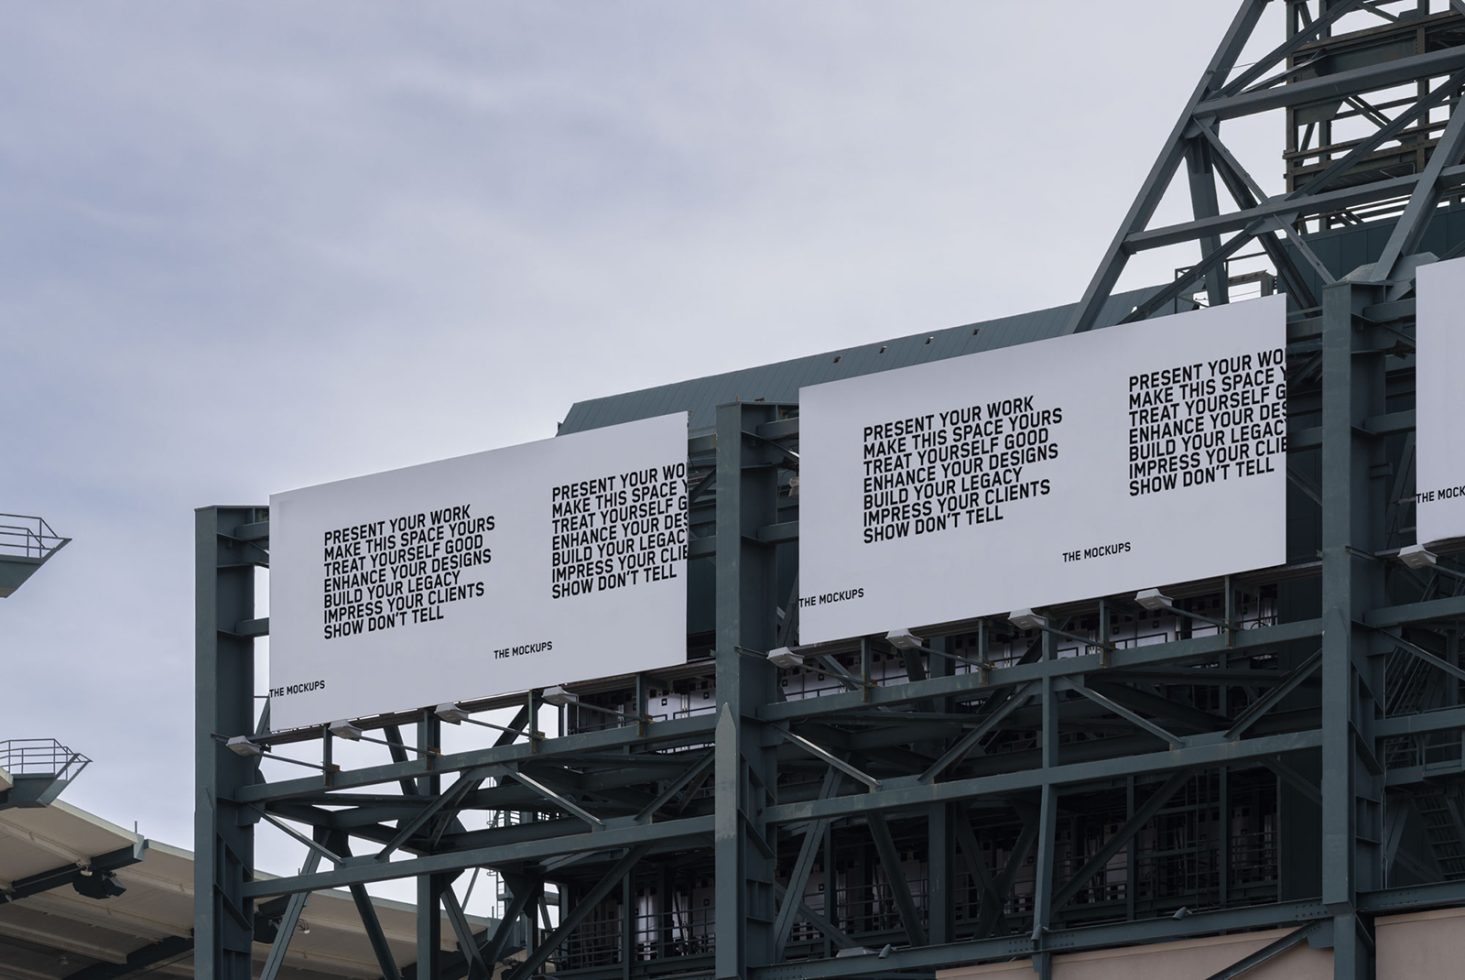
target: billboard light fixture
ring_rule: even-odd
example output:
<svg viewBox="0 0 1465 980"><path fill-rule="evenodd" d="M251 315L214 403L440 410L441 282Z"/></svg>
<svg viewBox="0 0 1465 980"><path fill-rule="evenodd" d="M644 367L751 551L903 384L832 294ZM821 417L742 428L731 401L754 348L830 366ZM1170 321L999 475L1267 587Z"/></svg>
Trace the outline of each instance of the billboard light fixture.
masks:
<svg viewBox="0 0 1465 980"><path fill-rule="evenodd" d="M1398 556L1401 562L1410 569L1421 570L1435 566L1438 562L1438 556L1420 544L1413 544L1400 549Z"/></svg>
<svg viewBox="0 0 1465 980"><path fill-rule="evenodd" d="M355 742L367 742L426 756L436 756L442 754L439 749L422 747L373 737L365 734L360 726L348 720L339 720L326 725L326 732L333 737ZM277 756L282 761L290 762L314 768L322 768L311 763Z"/></svg>
<svg viewBox="0 0 1465 980"><path fill-rule="evenodd" d="M540 697L542 702L560 707L572 706L579 710L587 710L615 718L624 723L648 723L651 719L647 715L608 708L596 704L583 702L578 694L568 690L562 685L553 685L542 690Z"/></svg>
<svg viewBox="0 0 1465 980"><path fill-rule="evenodd" d="M859 946L853 946L840 949L835 954L835 958L847 958L878 955L878 951L869 947Z"/></svg>
<svg viewBox="0 0 1465 980"><path fill-rule="evenodd" d="M345 719L331 723L328 727L329 732L335 737L353 741L361 741L363 736L363 730Z"/></svg>
<svg viewBox="0 0 1465 980"><path fill-rule="evenodd" d="M887 632L885 639L890 645L898 650L905 651L919 650L924 648L925 644L924 639L908 629L898 628Z"/></svg>
<svg viewBox="0 0 1465 980"><path fill-rule="evenodd" d="M767 660L778 668L793 669L802 668L805 664L805 657L791 647L779 647L767 652Z"/></svg>
<svg viewBox="0 0 1465 980"><path fill-rule="evenodd" d="M1133 600L1144 609L1151 612L1167 612L1180 617L1212 625L1223 631L1230 631L1234 629L1233 625L1225 619L1209 616L1176 606L1172 598L1164 594L1157 587L1138 591Z"/></svg>
<svg viewBox="0 0 1465 980"><path fill-rule="evenodd" d="M1102 665L1107 665L1106 657L1113 649L1113 641L1099 641L1086 636L1053 626L1047 616L1036 612L1031 608L1009 611L1007 618L1012 625L1022 630L1036 630L1078 643L1085 650L1098 650Z"/></svg>
<svg viewBox="0 0 1465 980"><path fill-rule="evenodd" d="M1046 630L1049 626L1048 618L1035 612L1030 608L1012 610L1008 615L1008 619L1011 624L1022 630Z"/></svg>
<svg viewBox="0 0 1465 980"><path fill-rule="evenodd" d="M248 758L263 756L263 747L253 741L249 736L238 735L228 738L225 744L227 748L237 755Z"/></svg>
<svg viewBox="0 0 1465 980"><path fill-rule="evenodd" d="M441 720L449 724L458 725L465 721L470 721L469 712L452 702L436 705L433 713Z"/></svg>
<svg viewBox="0 0 1465 980"><path fill-rule="evenodd" d="M541 740L545 737L543 733L532 730L532 725L527 725L522 730L473 718L468 710L451 701L437 705L432 712L442 721L452 725L468 724L491 729L517 737L523 735L532 741Z"/></svg>
<svg viewBox="0 0 1465 980"><path fill-rule="evenodd" d="M1157 588L1151 588L1137 592L1134 599L1140 606L1149 611L1156 612L1174 609L1173 600L1168 596L1164 594Z"/></svg>
<svg viewBox="0 0 1465 980"><path fill-rule="evenodd" d="M966 664L979 672L982 683L987 683L993 665L990 661L978 660L956 654L950 651L928 647L924 638L905 628L898 628L890 631L885 635L886 641L896 650L907 653L916 652L958 663Z"/></svg>

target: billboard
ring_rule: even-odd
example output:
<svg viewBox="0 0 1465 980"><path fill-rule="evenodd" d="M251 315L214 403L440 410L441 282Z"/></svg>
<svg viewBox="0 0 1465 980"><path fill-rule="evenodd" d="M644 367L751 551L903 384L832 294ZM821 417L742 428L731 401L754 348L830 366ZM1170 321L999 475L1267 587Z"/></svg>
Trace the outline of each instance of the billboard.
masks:
<svg viewBox="0 0 1465 980"><path fill-rule="evenodd" d="M800 643L813 643L1119 593L1285 562L1286 298L1278 296L979 353L805 388L800 394Z"/></svg>
<svg viewBox="0 0 1465 980"><path fill-rule="evenodd" d="M678 664L685 660L687 520L687 415L682 413L276 494L271 497L270 686L272 728L279 730Z"/></svg>
<svg viewBox="0 0 1465 980"><path fill-rule="evenodd" d="M1425 265L1417 271L1416 326L1416 539L1420 544L1465 536L1465 431L1457 421L1461 368L1465 360L1465 258Z"/></svg>

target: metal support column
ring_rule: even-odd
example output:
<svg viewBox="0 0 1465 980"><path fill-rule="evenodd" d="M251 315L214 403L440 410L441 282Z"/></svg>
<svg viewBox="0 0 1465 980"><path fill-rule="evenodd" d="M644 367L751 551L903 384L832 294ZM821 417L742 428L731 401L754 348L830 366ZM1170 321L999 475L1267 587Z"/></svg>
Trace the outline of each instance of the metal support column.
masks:
<svg viewBox="0 0 1465 980"><path fill-rule="evenodd" d="M454 875L426 874L417 877L417 940L416 975L422 978L437 977L440 971L442 939L442 919L441 912L443 895ZM441 746L441 720L430 712L425 712L417 727L418 731L417 747L423 757L431 759ZM418 778L416 782L417 795L436 800L441 792L441 777L435 774Z"/></svg>
<svg viewBox="0 0 1465 980"><path fill-rule="evenodd" d="M1050 926L1052 913L1056 856L1057 804L1057 786L1045 781L1040 790L1039 819L1033 905L1033 924L1031 936L1034 949L1033 968L1043 980L1048 980L1052 973L1052 954L1044 949L1044 937ZM1057 694L1051 678L1044 678L1041 684L1042 716L1041 740L1042 764L1046 770L1058 766L1059 726ZM1043 639L1044 659L1051 659L1055 653L1052 633L1045 633Z"/></svg>
<svg viewBox="0 0 1465 980"><path fill-rule="evenodd" d="M238 625L254 618L254 568L267 563L267 509L251 507L206 507L196 511L195 768L195 905L196 975L205 980L249 980L252 976L253 900L242 893L245 882L253 877L253 811L234 802L235 790L255 782L259 757L241 756L225 747L227 737L253 734L254 649L252 637L239 635Z"/></svg>
<svg viewBox="0 0 1465 980"><path fill-rule="evenodd" d="M1324 288L1323 308L1322 581L1323 596L1322 679L1322 834L1323 902L1334 917L1334 976L1340 980L1365 980L1373 975L1373 951L1357 909L1358 893L1382 887L1380 859L1382 794L1382 775L1371 768L1373 706L1367 669L1370 637L1362 625L1365 610L1382 603L1382 571L1374 552L1377 526L1384 511L1382 453L1378 438L1365 432L1364 419L1383 410L1382 353L1373 353L1359 313L1372 290L1350 282Z"/></svg>
<svg viewBox="0 0 1465 980"><path fill-rule="evenodd" d="M762 444L748 437L759 424L775 419L775 408L769 405L732 404L719 407L717 414L716 603L717 690L720 704L716 736L715 785L715 974L721 980L747 977L749 967L774 963L775 855L762 814L773 790L776 776L774 753L755 712L775 698L776 669L758 654L775 645L777 596L775 546L758 540L758 529L778 522L778 475L774 456Z"/></svg>

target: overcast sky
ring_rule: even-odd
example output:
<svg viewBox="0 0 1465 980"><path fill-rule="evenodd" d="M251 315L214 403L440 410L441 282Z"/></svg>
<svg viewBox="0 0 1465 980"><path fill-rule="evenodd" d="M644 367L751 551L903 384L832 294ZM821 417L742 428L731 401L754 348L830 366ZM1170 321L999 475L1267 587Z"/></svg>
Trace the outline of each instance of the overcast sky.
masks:
<svg viewBox="0 0 1465 980"><path fill-rule="evenodd" d="M192 846L193 508L211 503L263 503L273 491L550 436L573 401L1077 300L1232 14L1233 3L1119 2L581 2L394 4L333 3L6 5L0 57L6 116L0 130L0 511L42 514L74 543L0 609L0 737L55 737L97 760L64 798L163 841ZM1283 125L1275 118L1256 175L1276 187ZM1164 258L1139 269L1126 284L1164 280L1179 261Z"/></svg>

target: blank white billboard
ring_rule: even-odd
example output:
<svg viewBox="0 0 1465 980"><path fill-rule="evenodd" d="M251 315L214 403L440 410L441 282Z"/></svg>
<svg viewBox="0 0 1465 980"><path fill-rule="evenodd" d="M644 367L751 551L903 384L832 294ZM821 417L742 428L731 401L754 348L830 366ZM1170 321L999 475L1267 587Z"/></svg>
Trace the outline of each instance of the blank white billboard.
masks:
<svg viewBox="0 0 1465 980"><path fill-rule="evenodd" d="M800 643L812 643L1108 595L1285 562L1286 298L1277 296L923 364L801 389L800 402Z"/></svg>
<svg viewBox="0 0 1465 980"><path fill-rule="evenodd" d="M277 730L675 665L685 661L687 520L687 415L682 413L276 494L271 497L270 646L271 724Z"/></svg>
<svg viewBox="0 0 1465 980"><path fill-rule="evenodd" d="M1417 272L1416 328L1416 539L1421 544L1465 536L1465 426L1461 425L1458 407L1465 365L1465 258L1422 266Z"/></svg>

